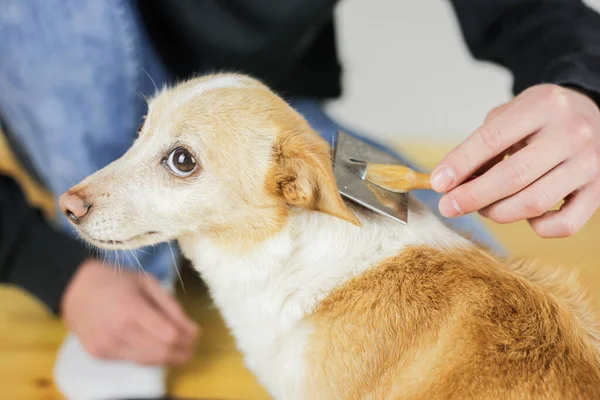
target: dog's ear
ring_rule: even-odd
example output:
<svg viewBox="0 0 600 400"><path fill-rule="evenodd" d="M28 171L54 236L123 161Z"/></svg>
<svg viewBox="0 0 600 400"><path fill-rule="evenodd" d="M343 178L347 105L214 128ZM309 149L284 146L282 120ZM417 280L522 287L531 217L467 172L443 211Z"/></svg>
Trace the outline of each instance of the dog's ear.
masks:
<svg viewBox="0 0 600 400"><path fill-rule="evenodd" d="M303 129L284 133L278 138L274 147L275 167L274 182L277 194L283 198L288 205L301 207L326 213L341 218L360 227L360 222L346 205L339 194L333 172L330 149L329 145L318 134L308 127Z"/></svg>

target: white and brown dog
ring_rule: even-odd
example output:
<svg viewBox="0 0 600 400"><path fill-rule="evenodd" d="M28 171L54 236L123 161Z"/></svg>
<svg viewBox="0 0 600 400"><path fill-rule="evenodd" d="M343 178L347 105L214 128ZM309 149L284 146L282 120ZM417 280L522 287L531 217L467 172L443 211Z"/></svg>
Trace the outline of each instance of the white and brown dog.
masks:
<svg viewBox="0 0 600 400"><path fill-rule="evenodd" d="M292 108L260 82L242 75L218 74L190 80L158 93L150 102L147 117L136 141L123 157L89 177L61 197L61 205L86 241L106 249L129 249L175 239L209 287L212 296L233 333L249 367L276 399L432 399L436 398L559 399L600 399L600 350L593 316L576 281L564 275L548 274L526 262L510 263L498 260L444 225L428 210L411 198L408 227L344 202L335 187L329 146Z"/></svg>

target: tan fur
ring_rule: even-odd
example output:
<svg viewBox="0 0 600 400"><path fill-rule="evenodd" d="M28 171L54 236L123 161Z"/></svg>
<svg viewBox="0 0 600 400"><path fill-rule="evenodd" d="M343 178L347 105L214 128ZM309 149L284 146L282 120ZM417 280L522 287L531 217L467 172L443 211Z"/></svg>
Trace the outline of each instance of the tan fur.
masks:
<svg viewBox="0 0 600 400"><path fill-rule="evenodd" d="M356 225L360 225L359 220L348 208L342 199L336 186L330 159L330 146L313 131L306 123L302 123L293 130L285 130L278 136L274 149L275 164L267 178L266 183L267 189L276 196L283 198L288 206L294 206L326 213L348 221Z"/></svg>
<svg viewBox="0 0 600 400"><path fill-rule="evenodd" d="M311 318L316 327L309 362L313 368L307 386L316 390L308 398L323 399L488 399L600 399L600 361L595 321L576 281L561 274L549 275L523 261L507 266L478 249L446 251L420 246L410 248L339 288L320 304Z"/></svg>

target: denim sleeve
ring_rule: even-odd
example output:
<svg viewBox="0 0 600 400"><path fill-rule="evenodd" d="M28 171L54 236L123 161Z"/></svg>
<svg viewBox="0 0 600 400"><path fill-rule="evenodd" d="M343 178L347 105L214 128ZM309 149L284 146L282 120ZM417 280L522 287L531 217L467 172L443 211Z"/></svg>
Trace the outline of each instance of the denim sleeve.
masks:
<svg viewBox="0 0 600 400"><path fill-rule="evenodd" d="M487 61L506 67L512 72L514 79L513 92L517 94L528 87L543 83L551 83L578 88L589 95L600 105L600 15L579 0L452 0L452 4L459 21L462 32L472 55L478 60Z"/></svg>
<svg viewBox="0 0 600 400"><path fill-rule="evenodd" d="M47 223L39 210L29 205L17 183L13 179L0 174L0 283L7 283L14 284L28 291L40 300L55 314L60 313L60 302L64 291L77 268L88 255L88 251L84 245L54 229L51 225Z"/></svg>

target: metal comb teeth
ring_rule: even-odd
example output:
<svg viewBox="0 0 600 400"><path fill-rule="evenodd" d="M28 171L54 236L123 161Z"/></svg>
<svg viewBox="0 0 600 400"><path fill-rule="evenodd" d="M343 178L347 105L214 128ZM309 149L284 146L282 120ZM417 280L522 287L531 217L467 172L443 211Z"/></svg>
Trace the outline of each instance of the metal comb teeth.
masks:
<svg viewBox="0 0 600 400"><path fill-rule="evenodd" d="M408 195L404 193L396 193L383 189L364 180L366 169L364 163L356 160L364 160L371 163L406 165L391 155L386 153L355 137L338 130L334 137L333 150L334 173L339 193L344 197L373 211L391 218L402 223L407 223L408 211Z"/></svg>

